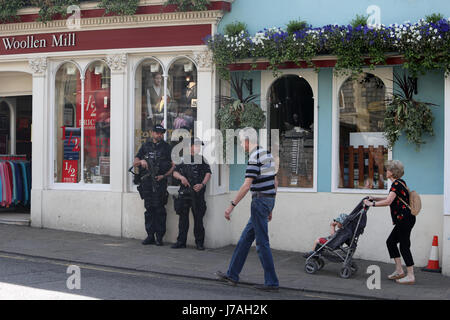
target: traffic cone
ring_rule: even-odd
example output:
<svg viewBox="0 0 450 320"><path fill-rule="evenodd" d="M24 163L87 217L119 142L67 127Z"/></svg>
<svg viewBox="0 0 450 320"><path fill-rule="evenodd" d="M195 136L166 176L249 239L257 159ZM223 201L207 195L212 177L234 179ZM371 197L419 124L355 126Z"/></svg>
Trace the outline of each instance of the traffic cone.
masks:
<svg viewBox="0 0 450 320"><path fill-rule="evenodd" d="M441 269L439 266L439 259L438 240L438 236L434 236L429 260L427 267L422 269L422 271L433 272L441 273Z"/></svg>

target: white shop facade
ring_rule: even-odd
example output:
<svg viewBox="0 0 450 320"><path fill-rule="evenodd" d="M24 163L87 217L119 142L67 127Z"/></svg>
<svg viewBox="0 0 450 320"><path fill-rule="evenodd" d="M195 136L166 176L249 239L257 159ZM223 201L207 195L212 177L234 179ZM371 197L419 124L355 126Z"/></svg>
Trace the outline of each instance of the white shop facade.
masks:
<svg viewBox="0 0 450 320"><path fill-rule="evenodd" d="M172 130L182 128L194 133L195 121L201 122L204 129L215 127L215 94L216 78L210 55L204 43L204 38L215 32L218 23L225 12L230 10L230 1L213 1L210 10L197 12L158 11L161 4L148 0L142 10L147 13L126 17L95 15L95 10L87 4L81 5L82 13L94 10L87 18L81 18L81 29L67 29L66 20L53 20L46 24L35 22L0 24L0 101L4 120L9 124L4 126L6 140L3 145L5 156L24 156L18 148L17 104L28 104L29 112L30 150L25 156L31 163L31 226L135 238L145 238L144 207L128 170L138 149L149 136L149 128L156 123L162 123L168 130L166 139L170 141ZM226 168L212 165L213 176L208 186L208 211L213 212L222 209L227 201L225 180ZM210 214L205 219L207 247L217 247L230 244L230 240L224 229L223 216ZM166 242L174 242L177 235L178 218L173 209L173 199L169 197ZM38 9L28 8L19 13L24 16L36 14ZM176 182L170 182L169 193L177 193Z"/></svg>

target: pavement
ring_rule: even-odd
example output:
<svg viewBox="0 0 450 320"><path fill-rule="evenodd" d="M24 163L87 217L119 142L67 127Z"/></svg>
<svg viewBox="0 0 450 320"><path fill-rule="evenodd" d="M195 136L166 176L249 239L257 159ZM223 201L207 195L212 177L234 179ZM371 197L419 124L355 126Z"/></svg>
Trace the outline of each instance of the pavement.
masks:
<svg viewBox="0 0 450 320"><path fill-rule="evenodd" d="M161 247L153 245L143 246L140 240L47 229L43 229L12 225L0 225L0 254L13 254L58 260L67 262L119 268L136 271L207 280L216 280L214 273L219 270L226 271L235 246L199 251L192 247L184 249L171 249L169 242ZM323 269L311 276L304 271L305 260L301 253L273 250L274 261L281 288L312 293L323 293L369 299L409 300L411 299L446 300L450 299L450 278L438 273L423 272L418 267L415 271L416 285L400 285L386 278L394 269L393 264L389 264L364 260L355 260L359 268L358 272L349 279L342 279L339 275L341 264L327 262ZM242 284L262 284L264 279L261 265L254 246L249 254L240 279ZM379 266L381 271L380 289L369 289L367 283L373 283L370 273L366 273L368 266Z"/></svg>

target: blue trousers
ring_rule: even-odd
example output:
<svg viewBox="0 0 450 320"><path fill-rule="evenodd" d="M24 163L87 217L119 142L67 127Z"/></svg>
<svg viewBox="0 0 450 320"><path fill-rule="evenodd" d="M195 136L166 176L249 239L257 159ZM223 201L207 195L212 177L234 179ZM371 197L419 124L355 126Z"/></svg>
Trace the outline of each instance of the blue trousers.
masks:
<svg viewBox="0 0 450 320"><path fill-rule="evenodd" d="M239 281L239 275L245 263L248 253L253 242L256 240L256 249L261 263L264 270L265 286L279 286L278 278L276 274L272 255L269 243L268 228L268 217L274 207L275 199L273 198L253 198L251 205L251 216L241 235L240 239L233 253L227 274L230 278L236 281Z"/></svg>

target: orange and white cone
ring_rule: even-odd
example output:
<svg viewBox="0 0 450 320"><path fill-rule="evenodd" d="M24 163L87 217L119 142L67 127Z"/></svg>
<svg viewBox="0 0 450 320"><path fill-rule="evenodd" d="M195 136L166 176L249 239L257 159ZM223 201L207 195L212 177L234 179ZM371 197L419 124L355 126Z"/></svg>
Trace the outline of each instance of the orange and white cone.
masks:
<svg viewBox="0 0 450 320"><path fill-rule="evenodd" d="M435 272L439 273L441 272L441 268L439 266L439 259L438 240L438 236L434 236L429 260L427 267L422 269L422 271Z"/></svg>

